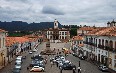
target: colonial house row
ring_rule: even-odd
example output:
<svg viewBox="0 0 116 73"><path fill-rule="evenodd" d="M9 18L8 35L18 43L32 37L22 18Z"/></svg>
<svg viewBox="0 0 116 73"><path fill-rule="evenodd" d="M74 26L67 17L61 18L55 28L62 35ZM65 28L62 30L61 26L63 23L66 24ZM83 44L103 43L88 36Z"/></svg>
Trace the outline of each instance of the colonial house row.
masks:
<svg viewBox="0 0 116 73"><path fill-rule="evenodd" d="M104 64L106 65L113 70L115 70L116 72L116 22L113 20L112 22L108 22L107 25L107 27L83 27L78 29L77 32L78 35L77 36L72 38L72 46L73 50L74 48L78 49L76 51L79 57L79 55L81 55L86 56L88 60L90 60L94 62ZM82 37L84 38L80 40L80 37ZM82 43L79 43L80 42Z"/></svg>
<svg viewBox="0 0 116 73"><path fill-rule="evenodd" d="M110 68L116 71L116 30L115 32L116 28L115 26L113 27L102 28L96 29L92 31L87 34L86 34L84 42L85 47L84 45L83 51L84 49L86 53L85 52L85 56L90 57L91 60L96 61L99 63L105 64L106 65Z"/></svg>
<svg viewBox="0 0 116 73"><path fill-rule="evenodd" d="M0 68L5 67L3 66L7 65L7 63L12 61L17 55L20 55L24 52L28 50L30 50L36 48L38 45L39 44L42 42L43 38L43 36L39 36L29 35L21 37L7 37L6 34L7 32L5 30L1 30L0 34L1 33L0 39L1 37L0 42L0 46L3 48L0 48Z"/></svg>

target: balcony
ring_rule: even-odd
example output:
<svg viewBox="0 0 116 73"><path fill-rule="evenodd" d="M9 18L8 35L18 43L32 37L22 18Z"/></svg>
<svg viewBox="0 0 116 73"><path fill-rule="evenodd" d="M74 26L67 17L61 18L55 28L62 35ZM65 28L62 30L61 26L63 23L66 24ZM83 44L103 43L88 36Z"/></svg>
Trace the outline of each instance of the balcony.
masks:
<svg viewBox="0 0 116 73"><path fill-rule="evenodd" d="M87 41L83 41L84 44L88 44L88 42Z"/></svg>
<svg viewBox="0 0 116 73"><path fill-rule="evenodd" d="M105 50L108 50L110 47L109 46L105 46Z"/></svg>
<svg viewBox="0 0 116 73"><path fill-rule="evenodd" d="M104 49L104 45L98 44L98 48Z"/></svg>
<svg viewBox="0 0 116 73"><path fill-rule="evenodd" d="M113 52L116 52L116 50L113 48L109 46L105 46L105 50Z"/></svg>

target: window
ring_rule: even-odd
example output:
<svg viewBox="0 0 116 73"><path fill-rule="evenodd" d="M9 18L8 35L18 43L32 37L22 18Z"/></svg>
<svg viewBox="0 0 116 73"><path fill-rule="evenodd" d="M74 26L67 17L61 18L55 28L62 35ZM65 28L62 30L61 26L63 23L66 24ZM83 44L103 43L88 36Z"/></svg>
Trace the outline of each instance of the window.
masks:
<svg viewBox="0 0 116 73"><path fill-rule="evenodd" d="M115 50L116 48L116 40L115 42Z"/></svg>
<svg viewBox="0 0 116 73"><path fill-rule="evenodd" d="M58 39L61 39L61 35L60 38Z"/></svg>
<svg viewBox="0 0 116 73"><path fill-rule="evenodd" d="M55 25L56 27L56 22Z"/></svg>
<svg viewBox="0 0 116 73"><path fill-rule="evenodd" d="M110 44L109 44L112 49L113 47L113 41L110 41Z"/></svg>
<svg viewBox="0 0 116 73"><path fill-rule="evenodd" d="M102 39L102 45L104 45L104 39Z"/></svg>
<svg viewBox="0 0 116 73"><path fill-rule="evenodd" d="M82 44L81 40L80 43L81 44Z"/></svg>
<svg viewBox="0 0 116 73"><path fill-rule="evenodd" d="M62 39L64 39L64 36L62 36Z"/></svg>
<svg viewBox="0 0 116 73"><path fill-rule="evenodd" d="M49 33L52 35L52 32Z"/></svg>
<svg viewBox="0 0 116 73"><path fill-rule="evenodd" d="M4 45L5 43L5 38L3 38L3 46L6 46Z"/></svg>
<svg viewBox="0 0 116 73"><path fill-rule="evenodd" d="M62 32L62 35L64 35L64 32Z"/></svg>
<svg viewBox="0 0 116 73"><path fill-rule="evenodd" d="M52 39L52 36L50 36L50 39Z"/></svg>
<svg viewBox="0 0 116 73"><path fill-rule="evenodd" d="M66 35L65 38L66 39L67 39Z"/></svg>
<svg viewBox="0 0 116 73"><path fill-rule="evenodd" d="M67 35L67 32L65 32L65 35Z"/></svg>
<svg viewBox="0 0 116 73"><path fill-rule="evenodd" d="M105 46L108 46L108 40L105 41Z"/></svg>
<svg viewBox="0 0 116 73"><path fill-rule="evenodd" d="M61 36L61 31L60 34Z"/></svg>

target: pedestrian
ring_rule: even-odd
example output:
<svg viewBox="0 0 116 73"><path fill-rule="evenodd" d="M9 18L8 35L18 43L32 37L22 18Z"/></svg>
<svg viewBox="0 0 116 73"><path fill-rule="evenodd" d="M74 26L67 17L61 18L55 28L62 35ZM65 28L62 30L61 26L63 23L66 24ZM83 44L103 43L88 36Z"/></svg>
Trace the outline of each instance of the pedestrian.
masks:
<svg viewBox="0 0 116 73"><path fill-rule="evenodd" d="M29 70L29 67L27 67L27 70Z"/></svg>
<svg viewBox="0 0 116 73"><path fill-rule="evenodd" d="M52 60L52 58L50 58L50 63Z"/></svg>
<svg viewBox="0 0 116 73"><path fill-rule="evenodd" d="M76 73L74 69L73 68L73 73Z"/></svg>
<svg viewBox="0 0 116 73"><path fill-rule="evenodd" d="M51 68L53 64L53 63L51 60Z"/></svg>
<svg viewBox="0 0 116 73"><path fill-rule="evenodd" d="M62 73L62 69L60 69L60 73Z"/></svg>
<svg viewBox="0 0 116 73"><path fill-rule="evenodd" d="M58 67L58 62L56 62L56 66Z"/></svg>
<svg viewBox="0 0 116 73"><path fill-rule="evenodd" d="M78 73L81 73L81 67L79 65L78 69Z"/></svg>

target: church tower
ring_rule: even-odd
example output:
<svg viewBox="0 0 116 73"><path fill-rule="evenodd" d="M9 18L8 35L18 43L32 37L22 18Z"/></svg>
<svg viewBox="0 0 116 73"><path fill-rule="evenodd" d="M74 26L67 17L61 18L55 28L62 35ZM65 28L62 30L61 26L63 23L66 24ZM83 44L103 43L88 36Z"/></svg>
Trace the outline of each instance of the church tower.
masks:
<svg viewBox="0 0 116 73"><path fill-rule="evenodd" d="M54 25L54 29L57 29L58 27L58 22L55 18Z"/></svg>

